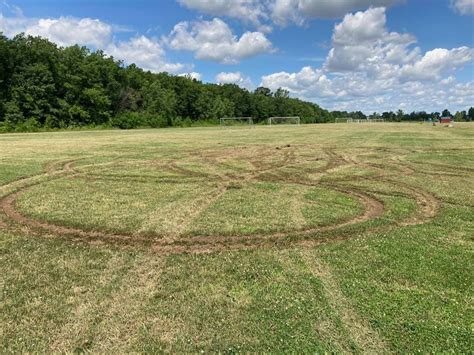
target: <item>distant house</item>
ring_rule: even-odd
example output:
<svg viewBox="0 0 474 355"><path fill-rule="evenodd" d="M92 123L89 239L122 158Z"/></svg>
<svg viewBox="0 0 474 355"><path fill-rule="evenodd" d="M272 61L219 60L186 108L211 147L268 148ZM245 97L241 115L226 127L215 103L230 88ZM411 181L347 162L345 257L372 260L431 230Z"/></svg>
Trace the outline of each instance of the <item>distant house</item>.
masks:
<svg viewBox="0 0 474 355"><path fill-rule="evenodd" d="M453 120L453 118L448 116L446 117L441 117L440 119L440 123L443 124L452 124Z"/></svg>

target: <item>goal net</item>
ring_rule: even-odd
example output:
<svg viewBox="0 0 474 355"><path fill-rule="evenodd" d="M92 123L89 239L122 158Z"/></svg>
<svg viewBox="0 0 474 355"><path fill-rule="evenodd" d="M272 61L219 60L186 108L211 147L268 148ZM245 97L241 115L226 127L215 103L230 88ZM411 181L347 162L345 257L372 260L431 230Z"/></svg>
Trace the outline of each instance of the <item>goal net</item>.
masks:
<svg viewBox="0 0 474 355"><path fill-rule="evenodd" d="M367 119L353 119L350 121L347 122L350 123L356 123L358 124L367 123L370 121Z"/></svg>
<svg viewBox="0 0 474 355"><path fill-rule="evenodd" d="M224 118L220 118L220 126L222 127L243 126L251 126L253 125L253 121L252 117L222 117Z"/></svg>
<svg viewBox="0 0 474 355"><path fill-rule="evenodd" d="M300 125L300 117L296 116L292 117L271 117L268 119L268 123L270 126L275 125Z"/></svg>
<svg viewBox="0 0 474 355"><path fill-rule="evenodd" d="M343 117L341 118L337 118L335 119L335 123L352 123L353 119L350 117Z"/></svg>

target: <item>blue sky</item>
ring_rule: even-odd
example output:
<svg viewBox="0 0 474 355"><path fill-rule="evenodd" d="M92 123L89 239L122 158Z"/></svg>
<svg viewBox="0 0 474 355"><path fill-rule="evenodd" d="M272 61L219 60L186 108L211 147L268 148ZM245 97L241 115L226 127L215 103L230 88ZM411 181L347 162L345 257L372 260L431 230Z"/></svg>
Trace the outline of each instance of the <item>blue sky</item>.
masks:
<svg viewBox="0 0 474 355"><path fill-rule="evenodd" d="M236 83L251 90L262 84L273 89L284 86L293 96L313 101L328 109L362 110L366 112L402 109L406 111L417 110L465 109L474 105L474 0L264 0L164 0L160 1L138 0L67 1L51 0L0 0L0 30L10 37L20 32L46 37L62 46L78 43L94 49L103 49L107 54L152 71L167 71L177 74L189 73L206 82Z"/></svg>

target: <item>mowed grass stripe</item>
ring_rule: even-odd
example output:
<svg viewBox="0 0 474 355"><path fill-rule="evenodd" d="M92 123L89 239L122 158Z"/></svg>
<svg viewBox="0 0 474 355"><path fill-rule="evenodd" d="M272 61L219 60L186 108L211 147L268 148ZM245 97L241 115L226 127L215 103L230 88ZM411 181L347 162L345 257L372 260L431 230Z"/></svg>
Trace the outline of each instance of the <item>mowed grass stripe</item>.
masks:
<svg viewBox="0 0 474 355"><path fill-rule="evenodd" d="M355 310L353 305L343 293L339 285L337 280L328 266L324 264L316 251L310 249L306 250L302 249L300 253L302 259L314 276L318 278L321 282L327 299L330 305L337 314L350 337L356 345L359 351L376 354L386 353L389 349L386 341L381 338L377 331L371 328L370 324L359 316Z"/></svg>

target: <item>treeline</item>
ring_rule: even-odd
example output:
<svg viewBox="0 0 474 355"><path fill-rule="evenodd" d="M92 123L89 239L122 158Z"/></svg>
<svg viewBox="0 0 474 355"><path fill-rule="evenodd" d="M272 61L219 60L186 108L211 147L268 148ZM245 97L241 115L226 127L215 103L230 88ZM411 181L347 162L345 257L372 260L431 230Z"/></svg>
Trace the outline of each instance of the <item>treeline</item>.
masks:
<svg viewBox="0 0 474 355"><path fill-rule="evenodd" d="M359 111L355 112L337 111L333 111L332 114L334 118L342 118L365 119L383 119L388 122L425 121L430 120L438 120L442 117L451 117L458 122L474 122L474 107L472 107L467 111L458 111L453 115L447 108L441 112L435 112L429 113L422 111L408 113L404 113L402 109L395 112L387 112L379 113L375 112L368 116Z"/></svg>
<svg viewBox="0 0 474 355"><path fill-rule="evenodd" d="M182 126L200 124L216 124L221 116L236 117L252 116L258 122L272 116L300 116L303 123L329 122L333 119L331 113L315 104L288 97L290 93L280 89L275 92L263 87L251 92L234 85L206 84L188 77L173 76L166 73L155 74L141 69L134 65L126 66L101 52L78 46L62 48L43 38L19 35L11 40L0 33L0 131L20 131L91 126L112 126L122 128Z"/></svg>

